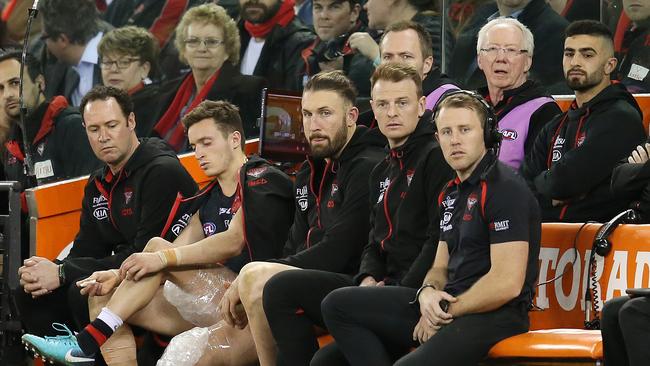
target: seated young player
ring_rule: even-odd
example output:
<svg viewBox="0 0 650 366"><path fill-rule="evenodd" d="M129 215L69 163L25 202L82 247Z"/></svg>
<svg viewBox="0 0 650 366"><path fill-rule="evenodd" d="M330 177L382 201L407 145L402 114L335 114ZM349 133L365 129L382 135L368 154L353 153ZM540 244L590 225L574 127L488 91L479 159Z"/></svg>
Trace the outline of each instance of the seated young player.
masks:
<svg viewBox="0 0 650 366"><path fill-rule="evenodd" d="M207 327L219 322L218 312L201 313L201 305L208 309L215 309L226 283L234 278L244 264L250 261L280 257L293 214L292 185L288 177L261 159L254 157L247 159L244 153L244 137L237 107L227 102L204 101L182 119L201 169L215 180L189 201L179 197L165 228L168 239L181 232L173 243L162 238L151 238L144 252L126 258L119 271L98 271L77 285L94 297L91 302L104 305L96 319L75 337L70 333L65 336L42 338L27 334L23 336L23 341L46 359L67 365L94 364L94 356L103 344L110 340L102 350L108 364L135 361L135 346L126 330L126 340L113 332L125 332L120 327L125 321L162 334L174 336L195 326ZM254 362L255 355L252 343L242 336L246 331L225 327L222 335L214 335L231 340L229 347L221 350L250 356L248 362ZM185 293L180 300L189 300L190 309L175 307L176 301L160 286L167 279ZM244 356L232 363L243 364L248 363ZM223 266L214 264L222 261ZM61 337L68 340L61 343Z"/></svg>

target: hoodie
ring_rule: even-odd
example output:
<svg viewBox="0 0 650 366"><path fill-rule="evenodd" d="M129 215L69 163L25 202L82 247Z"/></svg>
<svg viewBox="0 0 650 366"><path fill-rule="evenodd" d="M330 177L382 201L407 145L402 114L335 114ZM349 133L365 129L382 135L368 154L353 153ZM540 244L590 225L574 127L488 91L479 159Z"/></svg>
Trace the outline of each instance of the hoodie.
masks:
<svg viewBox="0 0 650 366"><path fill-rule="evenodd" d="M170 147L158 138L143 139L121 171L114 175L108 167L100 169L91 175L85 187L82 208L79 231L68 256L62 261L67 283L89 275L96 271L118 268L129 255L143 250L149 239L160 234L177 195L190 196L196 192L197 185L181 164L177 157Z"/></svg>
<svg viewBox="0 0 650 366"><path fill-rule="evenodd" d="M376 132L364 126L357 126L353 136L343 150L339 158L330 160L309 158L304 162L296 176L295 185L295 210L294 219L284 251L285 258L276 261L304 269L314 269L353 275L357 273L360 254L368 237L370 208L368 204L368 178L373 168L383 157L385 140L377 138Z"/></svg>
<svg viewBox="0 0 650 366"><path fill-rule="evenodd" d="M370 182L370 201L371 209L369 239L364 249L359 273L355 279L357 284L370 275L377 281L383 280L386 284L398 284L415 288L419 287L433 262L438 243L439 225L437 198L447 182L453 178L453 172L445 160L439 145L436 141L434 127L432 121L432 112L427 111L420 119L416 128L403 145L390 150L387 156L372 171Z"/></svg>
<svg viewBox="0 0 650 366"><path fill-rule="evenodd" d="M233 216L239 209L243 209L245 245L241 254L227 260L223 263L237 273L248 262L281 257L293 216L293 185L289 177L260 157L253 156L240 168L238 185L236 195L231 208ZM170 241L174 241L190 221L192 215L200 211L202 224L218 221L219 212L208 212L208 202L213 194L223 195L217 179L215 179L194 196L187 198L178 195L161 236Z"/></svg>
<svg viewBox="0 0 650 366"><path fill-rule="evenodd" d="M630 202L629 207L638 211L641 215L640 223L650 223L650 160L643 163L628 163L626 157L614 170L612 175L611 188L613 194L616 199L626 202ZM650 138L645 142L650 144Z"/></svg>
<svg viewBox="0 0 650 366"><path fill-rule="evenodd" d="M568 111L556 117L543 128L535 142L532 153L527 157L522 169L523 174L539 201L544 221L585 222L591 220L605 222L627 207L626 202L614 198L610 190L610 183L613 169L620 160L628 156L633 149L645 140L645 133L642 123L642 112L632 95L620 84L611 84L579 109L574 101ZM551 199L563 201L562 205L552 206Z"/></svg>

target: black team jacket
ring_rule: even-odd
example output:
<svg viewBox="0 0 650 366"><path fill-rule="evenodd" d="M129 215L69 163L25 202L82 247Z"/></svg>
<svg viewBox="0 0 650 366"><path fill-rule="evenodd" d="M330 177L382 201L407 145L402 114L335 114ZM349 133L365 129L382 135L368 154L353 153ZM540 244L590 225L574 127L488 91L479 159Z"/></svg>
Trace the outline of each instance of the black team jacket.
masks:
<svg viewBox="0 0 650 366"><path fill-rule="evenodd" d="M585 222L591 220L605 222L626 208L629 202L615 199L610 190L612 172L617 163L628 156L636 146L644 142L646 137L642 122L642 112L632 95L620 84L611 84L579 109L574 101L569 111L557 116L540 131L532 150L522 165L522 173L536 195L541 207L543 221ZM552 206L551 199L565 201L564 205Z"/></svg>
<svg viewBox="0 0 650 366"><path fill-rule="evenodd" d="M268 82L270 88L279 89L289 89L296 90L296 84L295 79L297 74L303 63L301 56L301 51L309 46L316 36L313 32L296 17L284 27L279 25L275 25L271 32L267 36L258 61L255 68L253 75L265 78ZM240 60L242 59L248 46L251 36L245 28L243 20L239 22L239 31L241 38Z"/></svg>
<svg viewBox="0 0 650 366"><path fill-rule="evenodd" d="M368 178L373 168L384 156L385 139L379 138L376 132L364 126L357 126L354 135L343 150L340 157L327 162L323 159L307 159L300 168L295 181L295 215L284 250L284 258L276 261L304 269L312 269L343 273L353 275L357 273L360 255L368 237L370 209L368 191Z"/></svg>
<svg viewBox="0 0 650 366"><path fill-rule="evenodd" d="M371 209L369 239L363 252L359 273L356 277L356 283L360 283L364 278L370 275L377 281L383 280L386 284L397 284L417 288L421 285L426 273L433 263L438 242L439 224L437 201L438 195L448 181L453 178L453 172L445 160L436 138L432 120L432 112L427 111L420 119L415 130L403 145L390 150L386 158L373 169L370 181L370 203Z"/></svg>
<svg viewBox="0 0 650 366"><path fill-rule="evenodd" d="M235 212L241 208L244 214L245 247L241 254L232 260L238 263L238 269L250 261L257 261L280 257L292 223L294 207L293 194L293 183L287 175L271 165L265 160L253 155L240 169L237 193L233 207ZM170 241L174 240L187 225L192 217L207 200L214 189L220 189L219 182L215 179L194 196L185 199L179 193L161 236Z"/></svg>
<svg viewBox="0 0 650 366"><path fill-rule="evenodd" d="M50 162L52 170L50 176L39 178L37 183L42 184L87 175L101 166L101 161L97 160L89 144L79 111L74 107L67 107L63 97L54 97L56 103L44 102L37 107L26 117L27 133L27 141L31 142L30 150L32 155L32 161L36 164ZM18 123L15 123L5 144L3 163L7 180L14 180L19 181L24 189L32 187L24 171L24 158L23 135Z"/></svg>
<svg viewBox="0 0 650 366"><path fill-rule="evenodd" d="M650 160L643 163L628 163L627 156L620 165L615 168L612 175L611 188L615 198L625 202L631 202L629 207L638 211L641 215L641 223L650 223ZM650 142L650 139L645 142Z"/></svg>
<svg viewBox="0 0 650 366"><path fill-rule="evenodd" d="M188 197L196 192L197 185L181 164L176 155L166 143L156 138L143 139L129 160L117 175L113 175L109 168L105 167L92 174L85 187L80 222L80 228L68 257L62 261L67 282L87 276L96 271L118 268L124 259L133 253L141 252L149 240L161 232L178 192Z"/></svg>

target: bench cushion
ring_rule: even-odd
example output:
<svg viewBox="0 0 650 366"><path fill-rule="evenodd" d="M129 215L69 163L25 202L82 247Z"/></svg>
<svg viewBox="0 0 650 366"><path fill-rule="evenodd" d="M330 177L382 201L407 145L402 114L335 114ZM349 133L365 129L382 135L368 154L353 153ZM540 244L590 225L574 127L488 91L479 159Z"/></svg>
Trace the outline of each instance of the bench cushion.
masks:
<svg viewBox="0 0 650 366"><path fill-rule="evenodd" d="M576 358L598 360L603 359L603 353L601 332L597 330L565 329L552 329L548 330L537 330L511 337L500 342L493 347L489 353L489 358Z"/></svg>

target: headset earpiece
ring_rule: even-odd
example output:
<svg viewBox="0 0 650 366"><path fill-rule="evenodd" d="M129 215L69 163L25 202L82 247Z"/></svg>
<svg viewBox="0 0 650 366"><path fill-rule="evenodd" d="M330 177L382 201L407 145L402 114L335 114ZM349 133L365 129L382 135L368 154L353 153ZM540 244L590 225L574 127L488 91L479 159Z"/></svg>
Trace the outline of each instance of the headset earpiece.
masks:
<svg viewBox="0 0 650 366"><path fill-rule="evenodd" d="M502 137L501 133L498 130L498 122L496 114L491 105L480 95L474 92L466 90L455 90L446 92L438 102L434 111L434 116L437 116L438 108L442 103L442 101L455 95L462 94L470 96L480 102L483 107L486 114L486 119L484 127L484 142L487 149L497 148L494 150L497 150L500 145Z"/></svg>

